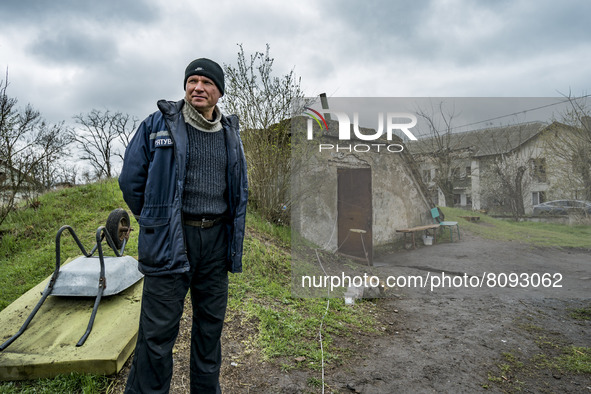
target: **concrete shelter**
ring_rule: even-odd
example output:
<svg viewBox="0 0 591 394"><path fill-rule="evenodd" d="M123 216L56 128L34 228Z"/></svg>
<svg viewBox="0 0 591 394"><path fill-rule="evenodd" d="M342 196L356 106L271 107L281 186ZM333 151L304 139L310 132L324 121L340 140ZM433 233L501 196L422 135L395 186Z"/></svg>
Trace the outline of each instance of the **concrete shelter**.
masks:
<svg viewBox="0 0 591 394"><path fill-rule="evenodd" d="M321 248L371 262L375 248L393 243L402 237L395 229L410 227L433 223L429 211L433 206L411 155L407 152L402 139L394 135L390 141L383 136L374 141L364 141L358 138L347 140L339 140L339 125L337 121L327 120L328 129L320 127L313 122L314 137L310 141L307 137L311 119L303 116L292 119L292 156L294 161L292 167L292 230ZM374 129L359 128L364 135L375 135Z"/></svg>

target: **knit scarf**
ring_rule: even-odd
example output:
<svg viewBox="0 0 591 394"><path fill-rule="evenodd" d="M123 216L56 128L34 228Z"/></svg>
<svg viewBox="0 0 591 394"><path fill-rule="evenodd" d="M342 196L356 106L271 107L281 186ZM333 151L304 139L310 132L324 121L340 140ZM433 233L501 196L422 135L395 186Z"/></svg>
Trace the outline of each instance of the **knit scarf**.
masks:
<svg viewBox="0 0 591 394"><path fill-rule="evenodd" d="M183 117L184 115L185 122L198 129L207 132L216 132L222 129L221 120L222 115L217 105L216 105L214 109L214 113L215 117L213 121L210 121L203 117L203 115L192 106L185 98L185 104L182 109Z"/></svg>

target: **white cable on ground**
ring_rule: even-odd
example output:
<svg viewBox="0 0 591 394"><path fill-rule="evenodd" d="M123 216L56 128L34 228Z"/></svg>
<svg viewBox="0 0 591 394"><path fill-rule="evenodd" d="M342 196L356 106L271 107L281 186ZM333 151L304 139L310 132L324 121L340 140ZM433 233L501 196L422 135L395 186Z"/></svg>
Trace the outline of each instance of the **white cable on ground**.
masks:
<svg viewBox="0 0 591 394"><path fill-rule="evenodd" d="M327 242L326 242L322 248L326 250L329 247L335 233L337 226L338 216L335 216L335 218L332 231L330 237ZM337 249L338 251L338 246Z"/></svg>
<svg viewBox="0 0 591 394"><path fill-rule="evenodd" d="M323 323L326 316L328 312L330 304L330 291L327 286L327 303L324 315L322 317L319 329L319 338L321 353L321 366L322 394L324 394L325 390L325 382L324 359L323 344L322 333ZM327 274L321 262L317 249L315 249L316 256L318 260L320 266L325 274Z"/></svg>

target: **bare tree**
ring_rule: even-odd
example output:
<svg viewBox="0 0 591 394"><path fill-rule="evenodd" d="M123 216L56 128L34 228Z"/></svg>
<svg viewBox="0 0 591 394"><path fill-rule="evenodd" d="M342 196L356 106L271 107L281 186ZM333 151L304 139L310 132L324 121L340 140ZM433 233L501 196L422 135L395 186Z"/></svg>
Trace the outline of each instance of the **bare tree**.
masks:
<svg viewBox="0 0 591 394"><path fill-rule="evenodd" d="M505 126L487 130L479 135L480 169L481 197L486 207L508 211L515 220L524 217L526 212L525 203L530 196L531 185L535 182L546 183L546 168L542 145L542 141L538 138L547 125L537 122Z"/></svg>
<svg viewBox="0 0 591 394"><path fill-rule="evenodd" d="M503 153L490 159L488 163L482 164L480 169L481 177L481 198L485 207L507 210L516 221L525 215L525 209L524 200L527 196L528 187L530 179L529 166L529 161L516 153Z"/></svg>
<svg viewBox="0 0 591 394"><path fill-rule="evenodd" d="M265 53L257 52L247 58L240 44L236 66L224 65L226 76L226 89L223 105L226 112L237 114L240 118L242 138L249 167L250 204L271 221L288 220L289 191L290 181L290 151L289 118L296 112L300 113L295 106L304 104L304 95L300 85L300 78L296 77L293 69L287 74L280 77L273 76L272 71L274 59L270 57L268 44Z"/></svg>
<svg viewBox="0 0 591 394"><path fill-rule="evenodd" d="M484 176L482 183L485 187L483 189L482 198L486 201L492 202L496 205L506 206L515 220L519 219L525 215L524 199L527 188L524 184L528 179L526 175L528 168L526 164L516 156L504 154L494 159L490 168L491 172Z"/></svg>
<svg viewBox="0 0 591 394"><path fill-rule="evenodd" d="M422 108L417 110L417 115L422 119L423 129L427 137L418 143L409 144L409 149L415 157L422 157L426 162L434 166L436 170L432 180L444 196L446 206L454 206L454 186L458 177L456 170L469 156L467 151L462 147L462 135L457 133L453 134L453 124L455 116L455 108L447 109L444 102L440 102L437 108L432 108L429 110Z"/></svg>
<svg viewBox="0 0 591 394"><path fill-rule="evenodd" d="M65 152L71 141L69 134L63 123L49 126L42 118L39 112L28 105L22 111L17 108L18 99L7 96L8 78L8 72L5 80L0 81L0 213L0 224L4 221L9 212L15 207L19 200L33 198L45 188L51 186L52 181L51 172L48 168L48 163L56 163Z"/></svg>
<svg viewBox="0 0 591 394"><path fill-rule="evenodd" d="M81 151L81 159L89 162L92 167L97 179L110 178L115 175L113 167L115 158L123 158L123 152L136 128L138 120L120 112L101 111L93 108L90 113L76 115L74 118L79 127L72 131L72 136L78 144Z"/></svg>
<svg viewBox="0 0 591 394"><path fill-rule="evenodd" d="M546 147L549 164L548 168L553 179L554 193L561 196L591 201L591 110L586 101L586 96L582 98L573 97L569 94L567 98L570 105L569 109L565 111L557 122L553 123L546 134Z"/></svg>
<svg viewBox="0 0 591 394"><path fill-rule="evenodd" d="M420 109L416 112L420 120L419 126L427 137L407 145L416 160L423 162L423 168L434 167L435 173L430 179L445 197L445 205L453 207L454 197L458 190L468 189L477 194L478 201L477 206L507 210L516 219L525 216L526 204L533 178L540 173L535 168L542 167L538 163L540 149L528 141L540 133L544 125L540 123L524 124L463 132L457 132L453 123L456 116L455 109L441 101L438 106L429 110ZM473 183L474 176L478 180Z"/></svg>

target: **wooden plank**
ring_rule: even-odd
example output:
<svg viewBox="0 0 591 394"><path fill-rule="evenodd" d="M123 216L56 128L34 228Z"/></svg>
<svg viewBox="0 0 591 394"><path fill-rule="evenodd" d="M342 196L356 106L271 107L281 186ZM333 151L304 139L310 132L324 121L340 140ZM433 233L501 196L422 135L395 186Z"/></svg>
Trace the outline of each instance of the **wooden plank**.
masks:
<svg viewBox="0 0 591 394"><path fill-rule="evenodd" d="M74 372L113 375L119 371L133 351L137 337L143 283L143 279L119 294L102 298L92 330L84 345L76 347L77 342L86 330L94 302L94 297L65 297L49 296L22 335L0 353L0 381L43 378ZM18 331L39 299L50 277L48 277L0 312L0 344Z"/></svg>
<svg viewBox="0 0 591 394"><path fill-rule="evenodd" d="M414 250L416 247L416 240L415 233L418 232L424 231L428 234L430 230L435 230L441 226L438 224L433 224L429 225L426 225L409 228L401 229L397 229L396 232L404 233L404 242L406 245L406 235L409 234L411 235L411 242ZM436 231L433 231L434 243L438 242L436 236Z"/></svg>
<svg viewBox="0 0 591 394"><path fill-rule="evenodd" d="M413 227L411 228L397 229L396 232L411 232L427 230L431 229L435 229L439 227L439 224L431 224L433 225L428 225Z"/></svg>
<svg viewBox="0 0 591 394"><path fill-rule="evenodd" d="M473 222L477 222L481 219L480 218L479 216L459 216L462 218L468 221Z"/></svg>

